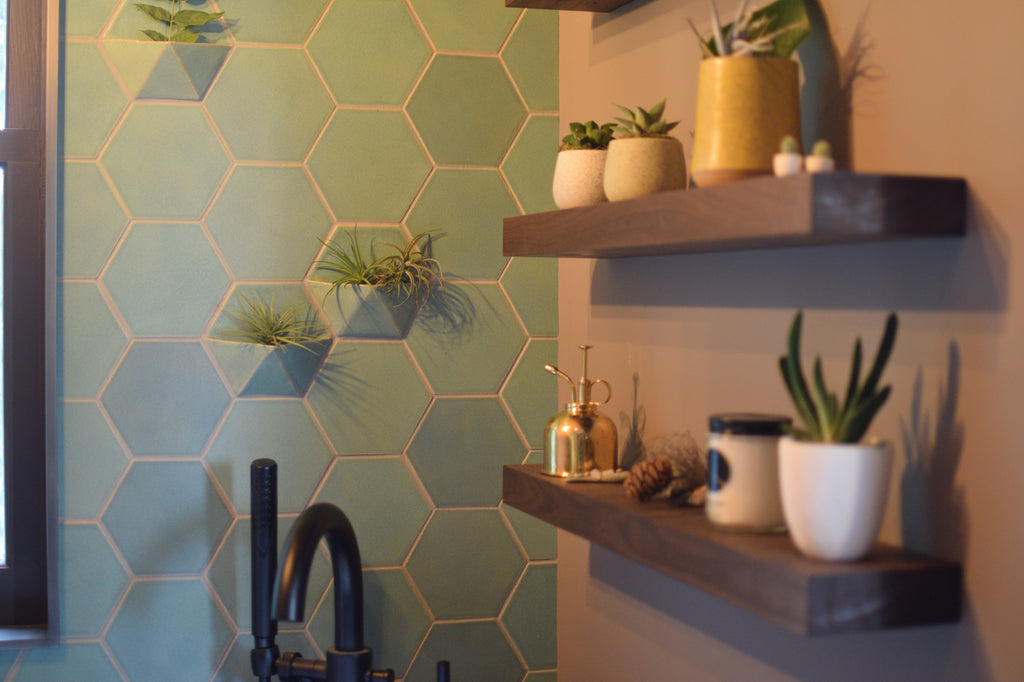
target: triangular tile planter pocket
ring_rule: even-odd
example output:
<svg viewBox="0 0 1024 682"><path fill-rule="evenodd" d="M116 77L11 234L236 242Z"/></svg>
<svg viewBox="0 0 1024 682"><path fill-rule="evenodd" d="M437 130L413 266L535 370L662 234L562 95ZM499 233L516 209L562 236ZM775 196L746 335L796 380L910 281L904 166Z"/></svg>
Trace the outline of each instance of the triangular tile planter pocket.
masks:
<svg viewBox="0 0 1024 682"><path fill-rule="evenodd" d="M330 292L330 285L314 281L309 283L311 290L323 302L324 310L335 333L341 338L400 339L406 336L424 299L415 296L403 297L366 285L341 285Z"/></svg>
<svg viewBox="0 0 1024 682"><path fill-rule="evenodd" d="M267 395L303 397L307 393L331 348L331 339L326 339L306 344L302 347L295 345L274 347L213 339L208 340L214 356L235 392L240 396L263 396Z"/></svg>
<svg viewBox="0 0 1024 682"><path fill-rule="evenodd" d="M186 101L199 101L204 98L210 86L224 64L231 49L229 45L202 43L167 43L112 39L106 39L103 44L120 76L136 99L158 99Z"/></svg>

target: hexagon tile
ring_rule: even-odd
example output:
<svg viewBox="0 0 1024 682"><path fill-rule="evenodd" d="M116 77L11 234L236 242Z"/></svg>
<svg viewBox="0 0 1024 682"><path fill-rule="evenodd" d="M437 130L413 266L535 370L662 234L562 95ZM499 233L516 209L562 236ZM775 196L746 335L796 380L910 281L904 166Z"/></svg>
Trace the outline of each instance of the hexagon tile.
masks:
<svg viewBox="0 0 1024 682"><path fill-rule="evenodd" d="M537 366L557 355L557 264L502 255L502 218L551 208L550 181L558 142L557 12L506 8L496 0L188 0L186 8L226 13L204 27L197 45L175 45L139 39L150 20L129 0L67 0L62 3L61 180L58 216L60 293L59 444L61 460L62 645L53 649L0 653L3 680L206 680L249 680L251 639L249 463L260 456L278 460L278 552L300 510L317 500L338 504L353 520L364 563L366 638L378 666L392 667L404 682L434 681L437 659L452 660L454 678L492 682L554 679L554 529L501 504L501 465L539 458L536 430L553 406L553 378ZM346 287L327 297L331 277L318 266L326 240L377 242L375 257L423 230L432 230L433 250L449 281L409 309ZM313 353L241 343L230 329L243 295L259 295L279 309L303 305L324 330ZM331 571L323 546L312 563L305 623L281 623L280 647L319 658L332 638Z"/></svg>

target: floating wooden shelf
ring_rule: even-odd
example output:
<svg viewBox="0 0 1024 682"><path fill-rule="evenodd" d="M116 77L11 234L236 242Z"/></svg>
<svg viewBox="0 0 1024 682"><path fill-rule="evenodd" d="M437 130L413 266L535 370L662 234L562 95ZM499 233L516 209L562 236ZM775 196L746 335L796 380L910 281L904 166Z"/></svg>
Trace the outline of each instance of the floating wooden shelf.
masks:
<svg viewBox="0 0 1024 682"><path fill-rule="evenodd" d="M812 560L799 554L786 534L729 533L712 526L701 509L673 507L664 502L638 502L629 498L621 485L594 483L571 483L541 474L538 464L504 466L503 495L505 503L574 534L804 634L825 634L955 622L961 618L962 569L961 565L879 544L866 559L846 564Z"/></svg>
<svg viewBox="0 0 1024 682"><path fill-rule="evenodd" d="M610 12L632 1L633 0L506 0L506 7L511 7L558 10L570 10L596 12Z"/></svg>
<svg viewBox="0 0 1024 682"><path fill-rule="evenodd" d="M505 256L604 257L642 256L872 241L901 238L962 236L966 229L966 183L963 179L835 172L820 174L800 174L783 178L768 176L702 189L672 191L638 199L504 218L503 251Z"/></svg>

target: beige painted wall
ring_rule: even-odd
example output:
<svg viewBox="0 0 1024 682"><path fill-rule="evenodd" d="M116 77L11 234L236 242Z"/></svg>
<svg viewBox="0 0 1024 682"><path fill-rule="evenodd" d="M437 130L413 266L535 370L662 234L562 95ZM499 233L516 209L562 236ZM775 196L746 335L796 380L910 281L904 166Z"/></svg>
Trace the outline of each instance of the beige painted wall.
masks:
<svg viewBox="0 0 1024 682"><path fill-rule="evenodd" d="M617 392L607 411L616 421L631 409L631 374L638 372L649 438L687 430L702 440L708 414L724 410L789 411L774 365L794 309L805 308L806 349L824 354L827 369L841 373L858 332L874 347L889 308L901 313L900 338L887 374L895 390L874 431L896 443L897 461L883 539L964 561L967 607L962 624L861 635L806 639L564 533L559 534L559 678L568 682L619 680L1024 680L1024 514L1021 503L1024 480L1024 287L1018 267L1024 265L1024 60L1019 51L1024 4L993 0L820 0L841 58L861 49L863 75L853 83L850 153L855 171L964 175L970 186L969 234L965 239L602 261L562 260L560 267L560 368L579 371L578 343L592 343L591 375L609 380ZM689 154L699 54L686 18L706 26L706 0L639 0L612 14L560 13L561 127L573 120L610 120L616 113L612 103L648 106L667 96L669 118L683 120L676 132ZM738 1L719 0L720 11L731 16ZM918 437L902 438L917 423ZM908 452L924 453L910 465ZM821 125L805 113L805 125Z"/></svg>

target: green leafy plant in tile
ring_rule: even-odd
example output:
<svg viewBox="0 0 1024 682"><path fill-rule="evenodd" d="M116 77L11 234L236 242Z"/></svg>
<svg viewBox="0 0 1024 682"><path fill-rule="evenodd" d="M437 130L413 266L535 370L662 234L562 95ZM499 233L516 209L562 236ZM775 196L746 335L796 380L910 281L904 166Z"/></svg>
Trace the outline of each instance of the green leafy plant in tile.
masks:
<svg viewBox="0 0 1024 682"><path fill-rule="evenodd" d="M399 305L411 299L421 299L434 287L444 285L445 279L439 262L431 256L431 230L416 234L403 246L389 243L385 246L391 251L378 257L371 243L370 254L365 253L358 243L357 234L346 233L348 248L343 247L331 242L321 242L325 248L324 256L316 262L318 268L334 275L324 299L341 286L364 285L380 289L396 296Z"/></svg>
<svg viewBox="0 0 1024 682"><path fill-rule="evenodd" d="M615 117L618 122L614 127L616 133L623 137L667 137L668 133L678 125L678 121L668 122L663 119L664 111L666 102L663 100L647 110L639 107L634 111L621 105L615 105L624 113L625 117Z"/></svg>
<svg viewBox="0 0 1024 682"><path fill-rule="evenodd" d="M225 313L234 320L235 325L220 331L226 340L276 347L294 345L310 350L309 345L327 337L327 332L323 325L316 320L311 308L308 304L296 304L281 310L275 309L273 299L267 301L258 293L251 295L239 292L237 304L225 309Z"/></svg>
<svg viewBox="0 0 1024 682"><path fill-rule="evenodd" d="M148 4L135 3L136 7L142 12L165 26L166 34L154 29L141 29L141 32L154 41L164 41L188 43L193 43L198 40L200 28L210 22L223 16L224 12L206 12L187 8L182 8L183 0L168 0L167 7Z"/></svg>
<svg viewBox="0 0 1024 682"><path fill-rule="evenodd" d="M588 149L607 149L614 133L614 124L610 123L599 125L592 120L585 123L579 122L573 122L569 123L570 133L562 138L559 150Z"/></svg>
<svg viewBox="0 0 1024 682"><path fill-rule="evenodd" d="M775 56L788 58L797 47L810 33L810 25L803 0L777 0L755 11L749 11L747 0L740 5L734 22L723 26L713 0L711 4L712 37L704 39L691 21L690 26L697 35L704 58L723 56Z"/></svg>

